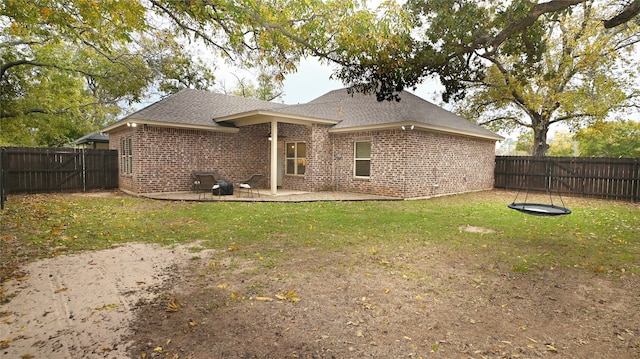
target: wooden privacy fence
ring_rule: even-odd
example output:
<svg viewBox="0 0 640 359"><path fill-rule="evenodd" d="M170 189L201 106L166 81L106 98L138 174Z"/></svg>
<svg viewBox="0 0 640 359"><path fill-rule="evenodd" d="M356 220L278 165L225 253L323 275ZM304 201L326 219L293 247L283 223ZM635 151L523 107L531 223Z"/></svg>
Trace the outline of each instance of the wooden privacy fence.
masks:
<svg viewBox="0 0 640 359"><path fill-rule="evenodd" d="M640 200L640 158L593 158L571 157L553 157L537 158L526 156L497 156L495 170L495 188L537 191L543 191L588 197L597 197L606 199L627 200L636 202Z"/></svg>
<svg viewBox="0 0 640 359"><path fill-rule="evenodd" d="M109 150L62 148L33 148L3 147L0 154L1 186L4 194L23 193L36 193L62 191L85 191L97 189L109 189L118 188L118 162L117 151Z"/></svg>

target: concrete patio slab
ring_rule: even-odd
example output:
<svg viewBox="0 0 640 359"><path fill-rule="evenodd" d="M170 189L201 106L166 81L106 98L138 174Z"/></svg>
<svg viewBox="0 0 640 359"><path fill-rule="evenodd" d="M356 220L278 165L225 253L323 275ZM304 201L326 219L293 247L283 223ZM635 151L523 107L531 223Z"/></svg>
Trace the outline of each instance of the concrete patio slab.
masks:
<svg viewBox="0 0 640 359"><path fill-rule="evenodd" d="M240 193L236 191L233 195L225 195L219 196L208 193L200 193L188 191L180 192L147 193L139 194L130 193L130 194L142 197L159 200L214 202L218 201L231 202L306 202L329 201L394 201L403 199L390 197L344 192L325 191L319 192L309 192L289 190L278 190L276 195L270 195L268 189L261 189L260 194L254 193L253 196L248 196L245 192Z"/></svg>

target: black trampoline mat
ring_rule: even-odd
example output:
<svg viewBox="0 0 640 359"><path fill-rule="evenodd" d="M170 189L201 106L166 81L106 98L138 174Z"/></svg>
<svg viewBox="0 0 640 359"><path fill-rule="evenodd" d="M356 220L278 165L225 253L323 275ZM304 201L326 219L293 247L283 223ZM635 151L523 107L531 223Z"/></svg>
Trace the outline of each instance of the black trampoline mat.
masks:
<svg viewBox="0 0 640 359"><path fill-rule="evenodd" d="M532 203L510 203L508 207L528 214L544 216L551 216L571 214L571 210L567 208L548 204Z"/></svg>

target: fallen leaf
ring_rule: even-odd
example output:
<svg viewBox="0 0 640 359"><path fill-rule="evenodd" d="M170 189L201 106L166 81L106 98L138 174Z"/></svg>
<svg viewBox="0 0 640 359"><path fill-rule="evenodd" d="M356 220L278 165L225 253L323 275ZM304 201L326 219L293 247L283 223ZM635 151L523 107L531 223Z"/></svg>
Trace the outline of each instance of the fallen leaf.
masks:
<svg viewBox="0 0 640 359"><path fill-rule="evenodd" d="M268 302L273 301L273 298L267 297L255 297L256 300L261 301L266 301Z"/></svg>
<svg viewBox="0 0 640 359"><path fill-rule="evenodd" d="M101 350L105 352L110 352L112 349L108 347L104 346L101 346L100 349Z"/></svg>
<svg viewBox="0 0 640 359"><path fill-rule="evenodd" d="M146 352L142 352L144 353L141 353L140 357L143 359L146 359L147 355Z"/></svg>
<svg viewBox="0 0 640 359"><path fill-rule="evenodd" d="M559 351L552 345L550 344L547 344L546 347L548 351L557 352Z"/></svg>
<svg viewBox="0 0 640 359"><path fill-rule="evenodd" d="M54 293L57 293L55 294L59 293L64 292L68 290L68 288L64 287L62 288L60 288L54 291Z"/></svg>
<svg viewBox="0 0 640 359"><path fill-rule="evenodd" d="M93 309L96 311L99 311L106 310L110 311L120 307L123 304L119 303L114 303L110 304L106 304L101 307Z"/></svg>
<svg viewBox="0 0 640 359"><path fill-rule="evenodd" d="M232 245L228 247L228 250L231 251L235 251L239 250L239 247L235 245Z"/></svg>
<svg viewBox="0 0 640 359"><path fill-rule="evenodd" d="M275 297L280 300L293 302L297 302L300 300L297 295L293 290L289 290L288 292L279 294L276 294Z"/></svg>
<svg viewBox="0 0 640 359"><path fill-rule="evenodd" d="M1 341L0 342L0 349L6 349L10 347L10 345L11 339L6 339Z"/></svg>
<svg viewBox="0 0 640 359"><path fill-rule="evenodd" d="M31 354L24 354L19 358L24 359L32 359L35 357Z"/></svg>
<svg viewBox="0 0 640 359"><path fill-rule="evenodd" d="M160 346L159 346L153 349L155 350L153 351L160 352L164 349Z"/></svg>
<svg viewBox="0 0 640 359"><path fill-rule="evenodd" d="M170 312L177 312L180 308L181 307L178 301L174 298L168 303L166 308L165 311Z"/></svg>

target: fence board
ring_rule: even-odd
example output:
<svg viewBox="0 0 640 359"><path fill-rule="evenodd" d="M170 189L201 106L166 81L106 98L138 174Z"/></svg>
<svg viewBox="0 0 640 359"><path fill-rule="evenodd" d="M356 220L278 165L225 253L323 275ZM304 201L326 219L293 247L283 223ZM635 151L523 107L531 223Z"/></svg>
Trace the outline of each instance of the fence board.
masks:
<svg viewBox="0 0 640 359"><path fill-rule="evenodd" d="M98 189L112 189L118 187L118 174L117 151L107 150L60 148L29 148L10 147L2 149L2 185L4 193L8 194L17 193L37 193L61 191L84 191Z"/></svg>
<svg viewBox="0 0 640 359"><path fill-rule="evenodd" d="M524 156L497 156L495 170L495 188L536 191L550 191L565 194L589 197L597 197L607 199L640 201L640 158L600 158L558 157L536 158Z"/></svg>

